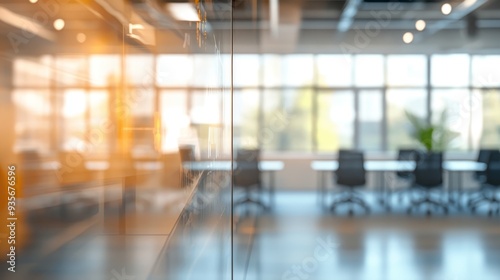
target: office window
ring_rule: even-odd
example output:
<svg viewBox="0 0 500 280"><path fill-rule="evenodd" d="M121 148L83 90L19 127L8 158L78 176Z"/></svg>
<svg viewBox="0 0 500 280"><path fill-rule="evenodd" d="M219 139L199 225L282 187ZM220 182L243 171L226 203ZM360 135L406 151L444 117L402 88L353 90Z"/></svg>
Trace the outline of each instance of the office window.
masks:
<svg viewBox="0 0 500 280"><path fill-rule="evenodd" d="M161 133L162 137L162 152L177 152L179 145L185 145L183 144L197 145L196 133L191 130L187 107L187 95L185 91L181 91L163 90L160 95L160 101L161 123L162 129Z"/></svg>
<svg viewBox="0 0 500 280"><path fill-rule="evenodd" d="M127 94L125 98L125 101L131 110L133 116L138 117L152 117L155 110L155 94L153 88L127 88Z"/></svg>
<svg viewBox="0 0 500 280"><path fill-rule="evenodd" d="M234 75L234 71L232 63L232 56L228 54L223 54L225 55L220 55L219 60L222 66L222 84L224 88L228 89L231 87L232 77L233 73ZM261 71L262 71L260 67L259 70L258 75L260 75ZM260 56L255 56L259 59L260 59ZM227 138L224 139L228 140L226 139L231 139L231 137ZM261 82L262 83L263 82L259 81L259 86Z"/></svg>
<svg viewBox="0 0 500 280"><path fill-rule="evenodd" d="M300 89L298 90L286 90L282 92L282 101L281 106L283 115L282 118L279 122L285 123L282 137L280 140L280 150L303 151L312 151L312 98L313 94L311 89ZM274 122L271 120L264 122L269 125L270 125Z"/></svg>
<svg viewBox="0 0 500 280"><path fill-rule="evenodd" d="M432 96L431 100L432 118L432 123L439 125L443 125L452 132L458 133L458 137L452 140L449 145L449 150L464 150L468 149L468 145L471 121L470 108L470 101L469 90L463 89L448 89L446 90L434 90L431 92ZM443 124L440 121L442 114L446 110L446 120Z"/></svg>
<svg viewBox="0 0 500 280"><path fill-rule="evenodd" d="M88 76L88 62L87 57L83 56L60 56L55 58L55 74L57 86L62 86L83 87L87 84Z"/></svg>
<svg viewBox="0 0 500 280"><path fill-rule="evenodd" d="M474 148L481 147L494 148L498 149L500 142L500 92L497 90L485 90L481 91L477 90L473 92L472 103L472 127L471 125Z"/></svg>
<svg viewBox="0 0 500 280"><path fill-rule="evenodd" d="M316 58L316 67L317 65L316 74L316 85L323 87L345 87L352 86L352 76L353 72L352 69L353 65L352 60L352 56L348 55L317 55Z"/></svg>
<svg viewBox="0 0 500 280"><path fill-rule="evenodd" d="M358 109L359 119L359 144L361 149L368 150L381 150L382 146L382 130L383 108L383 99L382 92L378 90L363 90L359 92L359 105Z"/></svg>
<svg viewBox="0 0 500 280"><path fill-rule="evenodd" d="M314 82L313 55L286 55L282 60L283 74L282 79L282 84L285 86L312 86Z"/></svg>
<svg viewBox="0 0 500 280"><path fill-rule="evenodd" d="M216 55L193 55L193 76L192 80L193 82L193 86L205 88L210 87L218 87L222 86L223 81L222 70L222 66L219 59Z"/></svg>
<svg viewBox="0 0 500 280"><path fill-rule="evenodd" d="M220 128L222 114L222 95L220 91L208 90L203 91L195 91L191 92L191 107L189 112L192 126L198 136L200 147L200 151L205 151L209 152L201 157L210 157L211 153L213 150L213 144L219 135L214 135L214 128Z"/></svg>
<svg viewBox="0 0 500 280"><path fill-rule="evenodd" d="M496 87L500 86L500 55L477 55L472 57L472 85L475 87Z"/></svg>
<svg viewBox="0 0 500 280"><path fill-rule="evenodd" d="M282 145L280 145L284 132L285 128L288 123L288 121L284 112L281 105L281 100L282 98L280 90L265 90L262 95L263 101L263 105L262 112L264 121L262 124L262 129L259 135L259 139L264 150L275 151L279 150ZM270 124L272 125L266 125L266 123Z"/></svg>
<svg viewBox="0 0 500 280"><path fill-rule="evenodd" d="M222 158L230 158L232 154L233 150L233 144L235 143L233 139L233 114L232 116L233 110L233 92L228 88L224 88L222 95L222 108L223 106L222 113L223 113L222 120L222 124L223 128L221 133L222 137L222 147L219 151Z"/></svg>
<svg viewBox="0 0 500 280"><path fill-rule="evenodd" d="M110 136L113 132L109 127L108 121L110 121L109 108L109 95L107 91L101 90L92 90L89 94L90 128L88 137L89 147L89 154L103 154L109 152L109 142Z"/></svg>
<svg viewBox="0 0 500 280"><path fill-rule="evenodd" d="M422 55L389 55L387 58L387 86L427 86L427 61L426 56Z"/></svg>
<svg viewBox="0 0 500 280"><path fill-rule="evenodd" d="M126 85L131 86L131 85L136 86L148 87L152 86L154 77L153 69L154 61L154 57L151 55L137 54L132 55L127 55L125 58L125 69L126 67L125 76Z"/></svg>
<svg viewBox="0 0 500 280"><path fill-rule="evenodd" d="M116 55L91 55L89 59L89 72L90 82L91 86L107 87L108 86L119 86L120 79L122 66L120 56Z"/></svg>
<svg viewBox="0 0 500 280"><path fill-rule="evenodd" d="M317 151L335 151L341 148L354 148L354 124L355 116L354 95L353 91L337 91L333 92L329 91L320 91L317 96L317 127L316 131Z"/></svg>
<svg viewBox="0 0 500 280"><path fill-rule="evenodd" d="M62 122L60 138L60 148L64 151L72 151L77 150L82 151L87 143L86 132L87 94L83 89L68 89L59 92L58 98L60 101L60 117Z"/></svg>
<svg viewBox="0 0 500 280"><path fill-rule="evenodd" d="M185 87L190 86L192 82L193 68L193 60L192 56L188 55L159 55L157 58L156 83L158 86L173 87Z"/></svg>
<svg viewBox="0 0 500 280"><path fill-rule="evenodd" d="M194 124L219 124L221 120L221 95L216 92L208 90L206 91L193 91L191 95L191 105L190 112L191 122Z"/></svg>
<svg viewBox="0 0 500 280"><path fill-rule="evenodd" d="M259 124L260 120L259 113L259 92L256 90L235 90L233 96L233 139L235 147L240 148L257 148L259 144Z"/></svg>
<svg viewBox="0 0 500 280"><path fill-rule="evenodd" d="M208 141L208 127L212 127L212 135L215 126L233 121L235 146L256 147L261 140L263 150L284 151L333 151L339 148L353 148L376 150L386 147L390 150L418 145L409 135L411 127L404 113L406 109L422 117L427 117L427 111L432 111L432 120L436 122L441 111L447 109L448 115L447 126L461 135L451 143L452 148L458 150L494 145L498 139L496 115L497 91L492 89L500 86L500 55L475 55L459 54L431 55L429 68L427 55L337 55L323 54L265 55L249 54L235 55L232 67L230 55L168 55L130 54L125 57L125 67L126 105L131 111L121 113L131 114L129 126L138 127L153 127L153 111L160 110L164 126L162 150L169 150L183 142L193 141L192 134ZM53 57L47 56L25 57L14 60L14 85L20 95L42 92L49 96L48 88L55 86L59 97L45 99L64 119L56 125L46 126L47 151L52 145L68 147L67 139L86 140L114 110L109 111L113 96L122 92L120 81L122 68L120 55L62 55ZM135 151L153 151L153 134L135 131L128 134L133 140ZM234 95L222 93L220 86L230 86L230 73L222 70L232 68L234 76ZM95 151L103 152L109 149L109 138L100 139ZM175 127L187 122L194 132L181 132ZM427 84L431 85L431 108L427 108ZM358 95L358 112L354 110L355 90ZM176 145L172 140L175 130L180 137ZM184 121L174 124L172 114ZM174 113L178 104L183 107L183 112ZM384 105L386 109L387 123L383 124ZM386 90L386 105L383 104L383 90ZM387 129L387 137L381 132L385 124ZM197 92L196 87L212 89ZM355 130L360 134L354 139ZM157 101L156 92L161 93ZM72 121L75 125L66 127Z"/></svg>
<svg viewBox="0 0 500 280"><path fill-rule="evenodd" d="M34 57L30 57L16 58L13 63L14 81L14 87L49 87L53 76L51 66L52 68L52 61L53 61L51 56L45 55L46 56Z"/></svg>
<svg viewBox="0 0 500 280"><path fill-rule="evenodd" d="M312 55L288 55L284 56L276 55L263 55L264 79L264 86L269 87L276 87L291 86L296 87L311 86L314 82L314 63Z"/></svg>
<svg viewBox="0 0 500 280"><path fill-rule="evenodd" d="M275 151L291 151L298 146L303 149L299 143L303 143L303 147L309 144L304 142L309 138L307 134L299 136L294 134L300 133L297 129L303 128L302 134L306 134L309 127L306 120L297 120L296 124L291 126L290 124L301 113L308 114L299 108L295 113L294 107L300 107L300 102L307 107L310 104L304 99L299 98L296 91L291 90L286 93L280 90L267 90L263 92L263 121L259 133L261 144L264 150ZM307 98L309 92L305 91L301 98ZM291 137L299 137L292 140Z"/></svg>
<svg viewBox="0 0 500 280"><path fill-rule="evenodd" d="M427 112L427 94L425 89L391 89L386 92L387 112L387 130L388 150L397 150L401 148L415 148L420 147L418 142L411 135L413 128L407 117L405 112L407 111L417 116L425 119Z"/></svg>
<svg viewBox="0 0 500 280"><path fill-rule="evenodd" d="M468 86L470 78L469 75L469 55L463 54L454 54L452 55L435 55L431 56L431 85L435 87L461 87Z"/></svg>
<svg viewBox="0 0 500 280"><path fill-rule="evenodd" d="M282 56L278 55L262 55L263 67L263 83L265 87L274 87L283 86L282 81Z"/></svg>
<svg viewBox="0 0 500 280"><path fill-rule="evenodd" d="M233 71L234 87L256 87L260 85L260 81L259 77L260 73L260 59L258 55L234 55L233 66L234 66Z"/></svg>
<svg viewBox="0 0 500 280"><path fill-rule="evenodd" d="M12 94L13 102L16 109L16 117L15 128L16 136L15 151L34 150L43 153L48 153L51 149L51 126L52 120L51 120L53 109L50 97L49 91L45 90L14 90Z"/></svg>
<svg viewBox="0 0 500 280"><path fill-rule="evenodd" d="M152 129L155 125L154 121L155 103L155 94L152 89L138 88L127 89L127 96L131 99L128 99L127 106L130 110L131 120L125 127L125 129L132 129L128 134L132 139L132 153L136 156L146 155L155 153L155 149L153 133Z"/></svg>
<svg viewBox="0 0 500 280"><path fill-rule="evenodd" d="M384 59L382 55L357 55L354 57L355 81L355 85L361 87L379 87L383 86L384 82Z"/></svg>

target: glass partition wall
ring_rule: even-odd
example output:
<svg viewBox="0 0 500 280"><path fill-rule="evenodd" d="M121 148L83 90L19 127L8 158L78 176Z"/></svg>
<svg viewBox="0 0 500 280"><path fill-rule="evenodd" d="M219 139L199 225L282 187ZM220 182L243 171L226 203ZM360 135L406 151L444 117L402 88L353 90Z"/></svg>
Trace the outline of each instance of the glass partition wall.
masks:
<svg viewBox="0 0 500 280"><path fill-rule="evenodd" d="M15 169L15 186L12 190L13 212L6 212L7 196L1 195L1 218L15 217L16 230L10 232L4 225L0 231L1 258L3 265L8 247L6 236L15 234L15 278L2 266L0 279L154 279L231 279L231 167L215 170L209 167L219 160L230 162L232 156L231 93L232 9L229 1L199 1L180 3L117 0L113 1L25 1L0 3L0 14L9 16L0 27L8 40L1 41L1 54L0 115L4 121L0 143L1 180L7 182L8 167ZM194 162L203 163L200 169Z"/></svg>
<svg viewBox="0 0 500 280"><path fill-rule="evenodd" d="M325 5L340 16L345 3L341 1L258 1L196 0L192 1L108 0L90 1L60 0L5 0L0 5L0 105L1 130L0 141L0 185L5 186L0 197L0 220L8 223L0 227L0 279L187 279L191 280L262 279L330 279L332 274L342 278L373 279L373 270L398 278L400 266L386 267L390 258L411 264L403 268L410 272L421 264L419 252L429 257L429 248L443 253L436 263L463 263L448 242L442 243L433 231L421 226L402 214L391 221L378 220L392 214L378 206L373 190L396 182L391 174L371 170L367 175L365 196L374 207L374 219L349 219L331 214L319 205L315 187L332 188L334 172L320 174L310 166L313 158L333 159L338 149L355 149L389 158L400 148L419 147L406 114L411 113L429 122L441 124L457 134L446 153L475 153L479 147L498 147L500 107L500 54L454 51L435 53L427 47L401 50L399 37L393 53L378 53L376 43L362 53L343 54L326 43L307 49L309 36L322 40L321 22L308 21L300 31L298 25L317 10L298 16L298 10ZM234 165L238 149L258 149L261 160L274 159L259 175L263 201L254 201L244 186L236 186ZM452 233L452 244L471 244L468 239ZM486 248L481 241L463 250ZM416 239L408 228L424 229ZM351 28L346 40L359 30ZM286 12L276 11L278 3Z"/></svg>
<svg viewBox="0 0 500 280"><path fill-rule="evenodd" d="M156 48L157 55L153 56L155 107L153 111L159 113L157 121L152 127L158 127L159 140L156 149L160 150L166 164L171 164L171 157L177 157L180 150L190 149L193 163L186 162L181 152L181 160L184 164L181 173L185 177L182 182L184 195L189 195L173 217L177 220L165 246L154 267L150 279L232 279L232 191L231 186L232 130L231 59L232 55L231 2L225 1L195 1L199 22L180 25L179 49L178 53L169 53L168 49L172 47L170 40L158 44ZM227 164L226 168L212 168L221 162ZM203 164L204 168L198 169L196 164Z"/></svg>

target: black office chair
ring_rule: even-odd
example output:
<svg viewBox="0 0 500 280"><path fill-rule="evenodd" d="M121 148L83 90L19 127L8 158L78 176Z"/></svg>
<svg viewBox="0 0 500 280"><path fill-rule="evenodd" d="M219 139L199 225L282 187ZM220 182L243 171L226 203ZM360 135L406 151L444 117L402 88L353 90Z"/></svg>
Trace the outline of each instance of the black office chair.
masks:
<svg viewBox="0 0 500 280"><path fill-rule="evenodd" d="M195 147L192 145L182 145L184 146L179 146L179 155L181 160L181 164L183 164L187 162L192 162L196 161L195 152ZM182 166L182 173L181 182L182 186L187 186L194 182L200 173L200 171L195 171L187 169Z"/></svg>
<svg viewBox="0 0 500 280"><path fill-rule="evenodd" d="M436 189L443 188L443 167L442 169L443 155L441 152L430 152L426 153L419 153L416 159L416 167L413 173L413 188L421 190L425 193L422 199L412 201L411 205L408 209L408 213L411 213L413 209L419 208L424 205L432 206L435 208L441 208L446 213L448 212L448 208L445 204L444 199L440 200L431 198L431 191ZM430 208L427 209L427 214L430 214ZM444 194L443 190L442 194Z"/></svg>
<svg viewBox="0 0 500 280"><path fill-rule="evenodd" d="M337 207L346 204L350 206L349 210L349 214L353 213L352 205L357 205L364 209L368 213L370 210L366 202L362 199L361 194L354 191L356 187L364 186L366 183L366 172L364 166L364 156L362 152L346 150L340 150L338 154L338 169L334 172L334 176L337 185L348 187L345 191L340 194L342 197L331 204L330 209L331 211L335 211Z"/></svg>
<svg viewBox="0 0 500 280"><path fill-rule="evenodd" d="M259 199L252 198L252 190L256 188L260 197L262 191L261 178L261 172L259 168L260 152L258 149L243 149L237 151L236 164L233 174L233 185L236 187L240 187L245 189L246 195L245 197L235 202L234 205L235 207L246 203L250 203L258 205L265 209L268 207Z"/></svg>
<svg viewBox="0 0 500 280"><path fill-rule="evenodd" d="M184 146L179 146L179 154L182 162L196 161L195 153L194 151L195 147L191 145L182 145Z"/></svg>
<svg viewBox="0 0 500 280"><path fill-rule="evenodd" d="M482 197L473 201L470 204L474 213L478 207L483 203L488 203L489 205L488 215L492 216L493 212L500 215L500 200L496 195L498 190L500 186L500 151L496 150L490 152L489 159L487 163L487 167L484 173L484 182L481 186ZM493 206L496 206L496 209L494 210Z"/></svg>
<svg viewBox="0 0 500 280"><path fill-rule="evenodd" d="M491 153L496 151L498 150L492 149L480 149L480 150L477 157L477 162L487 164L490 158ZM485 183L486 179L486 170L484 171L475 171L473 175L475 180L479 182L480 186L481 186ZM467 205L468 207L472 207L475 202L484 198L482 190L482 188L479 188L479 197L475 198L469 199ZM475 191L474 190L473 194L477 192Z"/></svg>
<svg viewBox="0 0 500 280"><path fill-rule="evenodd" d="M494 152L498 151L499 150L491 149L480 149L479 154L478 152L477 162L488 164L489 158L490 160L490 155ZM486 171L476 171L474 174L474 178L480 182L480 183L484 183L486 178Z"/></svg>
<svg viewBox="0 0 500 280"><path fill-rule="evenodd" d="M415 149L399 149L398 154L398 156L397 160L400 161L415 161L418 156L418 151ZM397 171L396 174L396 178L400 180L401 181L405 181L409 184L411 184L413 180L413 172L409 171ZM393 190L391 196L397 195L398 193L399 197L399 202L402 202L404 193L408 191L410 189L408 188L405 188L397 190Z"/></svg>

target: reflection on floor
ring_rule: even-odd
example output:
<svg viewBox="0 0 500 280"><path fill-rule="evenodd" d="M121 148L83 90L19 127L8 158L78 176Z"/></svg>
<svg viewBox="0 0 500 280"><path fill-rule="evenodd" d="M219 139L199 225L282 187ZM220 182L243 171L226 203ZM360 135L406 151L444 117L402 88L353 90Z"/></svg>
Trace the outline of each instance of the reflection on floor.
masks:
<svg viewBox="0 0 500 280"><path fill-rule="evenodd" d="M121 279L136 280L147 279L160 255L168 238L189 195L188 190L180 189L137 190L135 197L136 207L132 207L132 202L127 194L127 205L122 216L121 211L122 188L111 185L105 189L97 188L87 191L87 199L80 203L83 196L77 193L63 196L65 203L50 205L43 205L29 211L24 226L30 233L27 245L16 252L16 273L9 272L3 264L0 273L0 279L58 280ZM99 201L103 201L103 205L99 205ZM38 197L37 203L42 200Z"/></svg>
<svg viewBox="0 0 500 280"><path fill-rule="evenodd" d="M312 192L278 192L273 212L263 212L255 208L238 207L235 212L233 255L233 271L235 280L295 280L300 279L379 280L414 280L426 279L447 280L500 280L500 224L497 217L489 219L486 215L452 214L447 217L439 214L428 217L421 215L408 216L402 211L389 214L378 210L369 215L334 215L319 209L316 194ZM203 238L196 238L195 234L207 234L212 231L207 231L185 228L178 237L174 251L169 253L176 258L167 260L172 266L172 260L190 264L165 279L165 242L169 236L164 227L170 223L165 210L149 212L147 216L129 214L127 225L129 235L125 236L114 232L103 234L102 227L89 224L72 224L72 231L86 231L59 248L57 242L49 244L42 242L55 234L48 229L38 232L40 248L33 248L34 255L27 252L19 253L18 272L5 278L5 271L0 272L0 279L61 280L114 279L118 280L163 279L219 280L228 279L210 271L225 271L224 264L219 261L227 258L213 253L221 240L224 253L230 248L229 238L202 243ZM43 257L34 253L42 251L52 252ZM108 219L111 230L116 222ZM67 232L69 237L76 232ZM199 254L208 250L210 254ZM64 233L61 238L68 238Z"/></svg>
<svg viewBox="0 0 500 280"><path fill-rule="evenodd" d="M88 238L75 240L54 254L43 260L32 267L19 267L19 273L16 272L16 278L6 278L10 279L62 280L74 279L82 280L97 279L146 279L154 264L159 255L167 236L146 236L148 235L139 236L89 235Z"/></svg>
<svg viewBox="0 0 500 280"><path fill-rule="evenodd" d="M444 280L475 279L488 280L500 279L500 224L496 218L463 214L425 216L421 215L408 216L402 213L388 215L377 213L368 216L360 215L352 217L324 212L318 207L315 193L282 193L278 197L274 213L262 213L255 208L237 209L234 251L234 272L236 280L299 279L337 279L342 280L365 279L369 280L434 279Z"/></svg>

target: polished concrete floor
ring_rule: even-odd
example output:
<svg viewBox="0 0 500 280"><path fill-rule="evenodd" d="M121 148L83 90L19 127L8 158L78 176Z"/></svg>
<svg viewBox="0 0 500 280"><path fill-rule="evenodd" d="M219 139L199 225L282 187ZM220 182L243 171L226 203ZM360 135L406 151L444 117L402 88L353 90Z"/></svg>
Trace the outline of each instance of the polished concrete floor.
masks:
<svg viewBox="0 0 500 280"><path fill-rule="evenodd" d="M233 243L231 256L230 230L222 230L227 235L220 240L217 230L229 225L229 220L216 223L207 222L205 227L187 226L180 231L173 247L164 246L170 234L164 229L169 222L164 212L148 213L149 220L138 217L129 217L127 235L111 232L104 234L101 225L92 224L92 219L72 224L70 232L65 222L64 232L46 227L38 235L40 248L33 248L32 253L26 251L19 254L18 272L15 276L0 271L0 279L61 280L114 279L118 280L161 279L220 280L229 279L227 271L232 256L234 280L295 280L299 279L380 280L418 280L422 279L449 280L500 280L500 218L479 214L475 215L462 211L453 211L448 215L438 213L427 217L422 211L408 216L401 206L388 213L381 207L375 209L368 215L357 213L351 217L343 211L333 214L319 207L316 192L279 192L276 197L276 203L272 211L267 212L255 207L239 206L235 211ZM166 276L165 267L176 268L174 276ZM45 241L57 232L61 237L49 244ZM367 194L370 205L377 205L376 198ZM47 250L44 256L36 254ZM174 252L167 252L167 248L173 248ZM112 223L103 226L114 227Z"/></svg>
<svg viewBox="0 0 500 280"><path fill-rule="evenodd" d="M381 210L369 215L355 215L351 217L342 213L334 215L319 208L314 193L284 193L278 196L276 207L273 213L265 213L251 207L237 209L236 216L234 273L237 280L291 279L387 280L397 280L426 279L447 280L472 279L491 280L500 279L500 221L498 217L490 218L486 215L472 215L462 212L453 212L447 216L437 213L430 216L418 212L410 216L403 211L394 211L390 215Z"/></svg>

